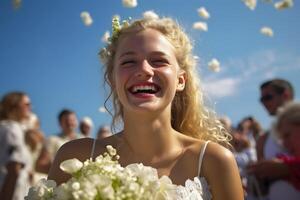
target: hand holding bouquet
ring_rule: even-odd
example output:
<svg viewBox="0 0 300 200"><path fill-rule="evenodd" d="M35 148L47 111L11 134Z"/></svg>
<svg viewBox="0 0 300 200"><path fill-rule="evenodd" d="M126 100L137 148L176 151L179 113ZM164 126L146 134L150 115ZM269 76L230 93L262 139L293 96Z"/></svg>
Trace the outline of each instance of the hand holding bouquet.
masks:
<svg viewBox="0 0 300 200"><path fill-rule="evenodd" d="M55 181L42 179L36 186L30 188L28 195L24 198L27 200L57 200L77 199L84 200L127 200L131 199L138 200L169 200L176 199L176 187L167 176L158 177L157 170L151 167L144 166L143 164L131 164L124 168L118 162L119 157L116 151L112 146L108 145L107 150L104 154L97 157L94 162L91 158L82 163L82 162L77 159L73 159L67 160L61 163L60 168L65 172L71 174L72 177L66 182L58 186L56 185Z"/></svg>

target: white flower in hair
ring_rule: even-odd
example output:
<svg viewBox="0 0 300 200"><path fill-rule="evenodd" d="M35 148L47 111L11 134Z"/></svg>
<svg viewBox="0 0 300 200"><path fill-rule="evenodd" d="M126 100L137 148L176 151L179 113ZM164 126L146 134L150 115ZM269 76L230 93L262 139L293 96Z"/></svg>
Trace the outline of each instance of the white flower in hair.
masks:
<svg viewBox="0 0 300 200"><path fill-rule="evenodd" d="M277 10L281 10L286 9L292 7L293 7L293 0L281 0L283 1L276 2L274 5L274 6Z"/></svg>
<svg viewBox="0 0 300 200"><path fill-rule="evenodd" d="M209 69L214 72L219 72L220 70L220 62L215 58L213 58L208 64Z"/></svg>
<svg viewBox="0 0 300 200"><path fill-rule="evenodd" d="M105 113L107 111L105 107L101 106L99 109L99 112Z"/></svg>
<svg viewBox="0 0 300 200"><path fill-rule="evenodd" d="M210 14L209 13L206 9L205 7L201 7L197 10L199 15L205 19L206 19L210 18Z"/></svg>
<svg viewBox="0 0 300 200"><path fill-rule="evenodd" d="M201 31L208 31L208 28L207 23L203 22L196 22L193 24L193 28Z"/></svg>
<svg viewBox="0 0 300 200"><path fill-rule="evenodd" d="M269 37L273 37L274 34L272 29L269 27L262 27L260 30L260 32L264 35Z"/></svg>
<svg viewBox="0 0 300 200"><path fill-rule="evenodd" d="M81 12L80 16L85 26L90 26L93 22L93 21L92 17L91 17L89 12L85 11L84 11L82 12Z"/></svg>
<svg viewBox="0 0 300 200"><path fill-rule="evenodd" d="M129 8L133 8L137 6L137 0L122 0L123 6Z"/></svg>
<svg viewBox="0 0 300 200"><path fill-rule="evenodd" d="M257 0L242 0L249 9L254 10L256 8Z"/></svg>
<svg viewBox="0 0 300 200"><path fill-rule="evenodd" d="M152 10L148 10L150 11L146 11L143 13L143 17L146 19L157 19L160 17Z"/></svg>
<svg viewBox="0 0 300 200"><path fill-rule="evenodd" d="M106 31L102 37L102 39L101 39L103 43L108 43L109 41L110 35L109 31Z"/></svg>

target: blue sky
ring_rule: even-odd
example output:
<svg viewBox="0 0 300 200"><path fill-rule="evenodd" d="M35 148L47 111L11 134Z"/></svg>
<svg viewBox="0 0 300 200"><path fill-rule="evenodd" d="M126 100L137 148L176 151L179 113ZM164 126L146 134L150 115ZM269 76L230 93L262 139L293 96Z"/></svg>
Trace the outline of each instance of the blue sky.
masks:
<svg viewBox="0 0 300 200"><path fill-rule="evenodd" d="M111 117L106 113L102 113L97 110L104 103L107 93L103 85L103 71L97 55L98 51L104 45L101 39L105 31L110 30L112 16L117 14L124 18L139 18L146 10L153 10L161 16L169 16L178 20L184 27L195 43L194 54L200 57L199 68L201 79L211 106L215 109L220 116L225 115L229 116L235 125L244 116L252 115L262 123L263 127L267 128L270 122L270 118L258 101L259 95L259 85L264 81L270 78L277 77L288 79L295 87L296 97L299 101L300 89L300 25L300 8L299 1L295 1L294 8L278 11L270 4L259 1L255 10L251 11L239 0L224 1L216 0L207 1L193 0L139 0L137 8L126 8L122 6L121 0L24 0L20 9L14 11L11 0L1 0L0 5L0 67L1 71L0 92L1 98L5 93L15 90L21 90L29 94L33 104L33 111L39 116L43 130L47 135L56 134L59 130L57 122L57 114L63 108L70 108L77 112L78 118L89 116L93 119L96 129L102 124L107 124L111 123ZM218 74L208 70L207 64L214 56L221 62L221 70ZM94 22L90 27L85 27L80 18L81 11L89 11ZM208 32L202 32L192 29L193 23L197 21L208 21ZM270 38L259 33L261 26L271 26L274 32L274 37ZM197 13L197 9L203 5L211 15L211 19L203 20Z"/></svg>

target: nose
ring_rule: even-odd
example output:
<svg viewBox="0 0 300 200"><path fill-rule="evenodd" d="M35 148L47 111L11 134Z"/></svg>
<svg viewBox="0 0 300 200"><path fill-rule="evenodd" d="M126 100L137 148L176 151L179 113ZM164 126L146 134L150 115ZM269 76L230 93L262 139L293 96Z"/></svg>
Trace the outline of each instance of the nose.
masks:
<svg viewBox="0 0 300 200"><path fill-rule="evenodd" d="M138 77L152 77L154 74L153 68L147 60L143 60L137 68L136 75Z"/></svg>

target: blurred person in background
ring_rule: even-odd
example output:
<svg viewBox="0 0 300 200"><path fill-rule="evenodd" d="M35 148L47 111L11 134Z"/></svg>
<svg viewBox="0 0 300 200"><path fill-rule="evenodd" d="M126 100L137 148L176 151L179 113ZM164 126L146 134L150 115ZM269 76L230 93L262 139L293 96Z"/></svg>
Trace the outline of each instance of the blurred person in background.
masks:
<svg viewBox="0 0 300 200"><path fill-rule="evenodd" d="M80 122L79 126L80 132L83 137L91 137L92 135L92 131L94 124L93 126L93 122L91 118L86 116L87 117L83 117Z"/></svg>
<svg viewBox="0 0 300 200"><path fill-rule="evenodd" d="M100 127L97 133L97 139L102 139L108 137L112 135L112 133L109 126L108 125L104 125Z"/></svg>
<svg viewBox="0 0 300 200"><path fill-rule="evenodd" d="M24 131L22 127L22 122L27 120L31 113L31 104L29 96L22 92L12 92L3 96L1 100L0 109L0 182L0 200L20 200L24 198L30 185L29 179L29 175L31 171L32 159L24 140Z"/></svg>
<svg viewBox="0 0 300 200"><path fill-rule="evenodd" d="M31 184L33 185L37 183L41 178L46 178L48 174L36 172L35 167L36 169L36 166L37 160L41 152L44 142L44 134L41 130L40 127L40 123L38 118L36 114L32 113L31 114L29 118L25 123L25 125L23 121L23 127L25 127L25 142L30 153L32 157L32 165Z"/></svg>
<svg viewBox="0 0 300 200"><path fill-rule="evenodd" d="M287 151L280 143L275 134L273 130L271 129L261 136L259 138L256 145L258 162L250 165L249 168L249 173L255 175L259 183L260 187L258 187L258 196L263 196L272 200L281 200L283 196L287 199L293 199L293 186L284 181L278 180L274 177L268 176L269 177L264 176L276 169L274 168L268 168L269 161L273 159L278 155L287 153ZM287 103L293 101L294 97L294 91L293 87L289 81L283 79L279 79L275 79L269 80L261 84L260 89L261 96L260 100L262 104L268 112L270 116L275 117L280 107L284 106Z"/></svg>
<svg viewBox="0 0 300 200"><path fill-rule="evenodd" d="M255 118L251 116L247 116L240 121L237 128L240 132L248 138L251 144L251 147L254 148L256 154L256 143L259 137L263 134L263 130L260 124Z"/></svg>
<svg viewBox="0 0 300 200"><path fill-rule="evenodd" d="M61 130L60 134L49 136L46 140L37 161L36 168L37 171L43 173L48 173L48 171L56 154L56 153L61 146L68 141L80 138L80 136L76 131L78 124L77 116L76 116L75 112L69 109L64 109L59 113L58 118L59 123Z"/></svg>

